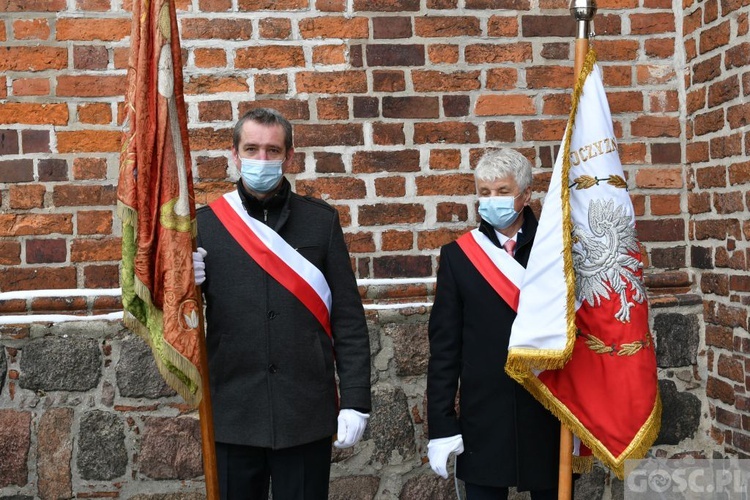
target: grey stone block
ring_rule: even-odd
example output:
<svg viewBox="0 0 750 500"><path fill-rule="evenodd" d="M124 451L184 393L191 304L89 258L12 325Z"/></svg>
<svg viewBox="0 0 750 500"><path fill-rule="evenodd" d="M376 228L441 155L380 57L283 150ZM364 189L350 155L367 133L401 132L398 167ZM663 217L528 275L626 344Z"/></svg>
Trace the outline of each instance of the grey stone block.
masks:
<svg viewBox="0 0 750 500"><path fill-rule="evenodd" d="M574 488L574 500L601 500L604 494L605 488L605 481L609 473L600 467L594 466L590 472L583 474L575 481Z"/></svg>
<svg viewBox="0 0 750 500"><path fill-rule="evenodd" d="M125 475L128 459L124 439L125 439L123 423L117 415L96 410L86 414L81 418L78 447L77 465L81 478L89 480L109 480Z"/></svg>
<svg viewBox="0 0 750 500"><path fill-rule="evenodd" d="M144 423L144 429L139 457L139 468L141 473L153 479L188 479L195 478L203 474L200 421L193 418L145 418Z"/></svg>
<svg viewBox="0 0 750 500"><path fill-rule="evenodd" d="M408 480L404 485L399 496L399 500L454 500L458 498L456 491L456 483L451 475L447 480L431 472L419 475ZM460 481L458 485L462 485Z"/></svg>
<svg viewBox="0 0 750 500"><path fill-rule="evenodd" d="M384 326L383 330L385 334L393 339L394 347L394 357L397 375L401 376L420 375L426 374L429 357L429 343L426 323L391 323Z"/></svg>
<svg viewBox="0 0 750 500"><path fill-rule="evenodd" d="M699 426L701 413L701 402L695 395L685 392L678 392L676 385L672 380L659 380L659 387L662 403L662 423L660 432L654 445L675 445L684 439L694 436Z"/></svg>
<svg viewBox="0 0 750 500"><path fill-rule="evenodd" d="M328 500L373 500L377 493L379 487L380 479L375 476L364 476L354 476L337 478L332 480L330 484L329 491Z"/></svg>
<svg viewBox="0 0 750 500"><path fill-rule="evenodd" d="M656 347L657 363L659 367L665 368L695 365L697 361L697 355L700 335L698 319L695 314L686 315L674 313L657 314L654 320L654 328L656 340Z"/></svg>
<svg viewBox="0 0 750 500"><path fill-rule="evenodd" d="M122 342L120 357L115 369L117 385L121 396L125 397L154 399L172 396L176 394L166 383L157 368L150 348L139 336Z"/></svg>
<svg viewBox="0 0 750 500"><path fill-rule="evenodd" d="M19 384L22 388L31 390L50 391L87 391L96 387L101 377L102 361L102 355L96 340L85 338L45 338L33 340L23 347L20 362L21 370Z"/></svg>
<svg viewBox="0 0 750 500"><path fill-rule="evenodd" d="M388 386L380 386L373 389L373 410L364 438L374 440L375 450L373 457L374 461L382 464L399 462L392 454L398 453L402 460L413 455L416 451L413 425L410 417L407 399L405 393L401 388Z"/></svg>

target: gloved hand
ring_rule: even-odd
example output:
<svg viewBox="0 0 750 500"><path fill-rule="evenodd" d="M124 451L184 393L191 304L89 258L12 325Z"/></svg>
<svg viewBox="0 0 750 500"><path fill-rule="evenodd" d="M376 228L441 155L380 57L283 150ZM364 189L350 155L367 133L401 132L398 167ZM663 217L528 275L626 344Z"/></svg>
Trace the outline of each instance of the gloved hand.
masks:
<svg viewBox="0 0 750 500"><path fill-rule="evenodd" d="M337 419L338 423L337 438L333 444L338 448L347 448L353 446L359 441L363 434L370 414L365 414L352 409L341 409Z"/></svg>
<svg viewBox="0 0 750 500"><path fill-rule="evenodd" d="M195 285L199 286L205 281L206 277L205 268L205 264L204 259L207 254L207 251L201 247L198 247L196 252L192 253L193 257L194 277L195 281Z"/></svg>
<svg viewBox="0 0 750 500"><path fill-rule="evenodd" d="M448 479L447 464L448 457L452 453L461 454L464 450L462 435L458 434L450 437L441 438L429 440L428 445L428 457L430 465L433 471L445 479Z"/></svg>

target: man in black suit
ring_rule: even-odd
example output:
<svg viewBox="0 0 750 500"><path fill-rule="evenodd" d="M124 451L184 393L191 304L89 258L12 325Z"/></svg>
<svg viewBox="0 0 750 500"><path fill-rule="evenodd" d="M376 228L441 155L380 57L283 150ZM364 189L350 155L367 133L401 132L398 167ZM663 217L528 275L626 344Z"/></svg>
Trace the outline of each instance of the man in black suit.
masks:
<svg viewBox="0 0 750 500"><path fill-rule="evenodd" d="M531 490L532 500L556 499L560 426L556 418L504 372L511 327L516 315L517 287L530 253L538 222L528 205L531 198L531 164L524 156L511 148L487 152L478 163L475 176L481 221L478 228L441 248L435 298L429 322L430 356L427 385L429 438L428 457L433 471L447 478L447 460L450 454L457 454L456 476L465 482L468 500L505 499L512 485L521 491ZM458 412L455 404L460 385Z"/></svg>

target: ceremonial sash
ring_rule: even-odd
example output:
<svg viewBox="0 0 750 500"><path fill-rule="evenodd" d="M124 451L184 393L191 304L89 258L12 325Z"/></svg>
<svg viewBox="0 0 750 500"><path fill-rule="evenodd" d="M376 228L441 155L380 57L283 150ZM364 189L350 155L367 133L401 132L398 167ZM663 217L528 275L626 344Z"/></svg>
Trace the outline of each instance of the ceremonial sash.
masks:
<svg viewBox="0 0 750 500"><path fill-rule="evenodd" d="M496 247L489 238L478 230L474 229L458 238L456 242L479 272L504 301L516 312L518 305L520 289L525 270L514 258L503 249Z"/></svg>
<svg viewBox="0 0 750 500"><path fill-rule="evenodd" d="M233 191L211 203L210 207L224 226L232 236L255 262L274 279L290 292L314 315L327 333L331 338L330 314L331 304L331 291L321 271L306 259L274 231L264 224L249 216L243 207L238 191Z"/></svg>

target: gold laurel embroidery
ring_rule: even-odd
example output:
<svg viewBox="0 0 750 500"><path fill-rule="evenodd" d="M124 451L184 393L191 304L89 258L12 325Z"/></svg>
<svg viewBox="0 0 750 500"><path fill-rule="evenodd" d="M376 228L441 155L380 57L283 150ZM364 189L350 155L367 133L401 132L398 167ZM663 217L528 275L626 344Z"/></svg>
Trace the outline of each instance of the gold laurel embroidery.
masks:
<svg viewBox="0 0 750 500"><path fill-rule="evenodd" d="M599 183L605 181L610 185L617 188L627 189L627 183L623 177L616 175L611 175L610 177L600 178L587 175L582 175L575 178L570 186L571 188L575 187L576 190L587 189L599 185Z"/></svg>
<svg viewBox="0 0 750 500"><path fill-rule="evenodd" d="M634 355L642 349L649 347L651 344L651 336L649 331L646 335L646 340L639 340L629 343L621 344L619 350L615 344L608 346L602 340L591 334L579 334L587 339L585 342L590 349L598 354L606 354L622 356L630 356Z"/></svg>

